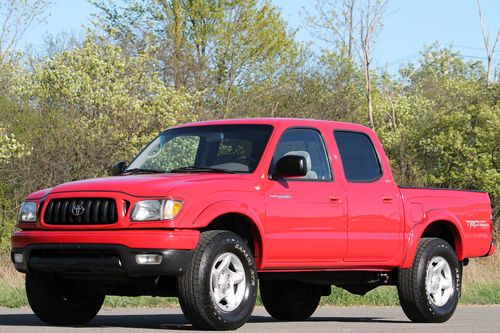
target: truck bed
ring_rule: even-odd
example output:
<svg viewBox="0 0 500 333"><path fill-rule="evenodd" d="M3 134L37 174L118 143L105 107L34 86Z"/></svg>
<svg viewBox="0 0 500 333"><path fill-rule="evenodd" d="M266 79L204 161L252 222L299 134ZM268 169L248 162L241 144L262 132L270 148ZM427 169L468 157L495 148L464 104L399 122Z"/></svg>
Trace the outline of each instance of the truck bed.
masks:
<svg viewBox="0 0 500 333"><path fill-rule="evenodd" d="M490 199L488 193L483 191L429 188L399 187L405 207L406 232L410 233L419 224L430 218L434 219L437 215L444 221L456 222L458 228L457 232L463 237L456 237L463 240L457 248L459 257L465 258L482 256L486 255L490 248L492 231L493 227L491 217Z"/></svg>

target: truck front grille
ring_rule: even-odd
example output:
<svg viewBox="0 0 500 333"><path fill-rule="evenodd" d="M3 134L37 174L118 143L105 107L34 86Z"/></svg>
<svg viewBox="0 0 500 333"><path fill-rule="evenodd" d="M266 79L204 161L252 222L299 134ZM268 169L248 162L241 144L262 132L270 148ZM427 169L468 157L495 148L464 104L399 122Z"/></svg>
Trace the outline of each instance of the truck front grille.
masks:
<svg viewBox="0 0 500 333"><path fill-rule="evenodd" d="M112 224L117 222L118 217L115 199L103 198L66 198L64 199L54 199L49 202L44 213L44 221L46 224L57 225L91 225L96 224L100 225L105 224Z"/></svg>

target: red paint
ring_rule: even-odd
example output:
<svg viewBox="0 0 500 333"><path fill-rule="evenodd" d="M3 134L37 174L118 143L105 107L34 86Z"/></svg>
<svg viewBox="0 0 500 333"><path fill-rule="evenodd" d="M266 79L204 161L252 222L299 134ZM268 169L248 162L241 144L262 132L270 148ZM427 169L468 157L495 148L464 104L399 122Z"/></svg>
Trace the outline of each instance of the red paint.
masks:
<svg viewBox="0 0 500 333"><path fill-rule="evenodd" d="M490 249L486 255L487 256L491 256L495 251L497 246L495 245L497 244L492 244L491 248Z"/></svg>
<svg viewBox="0 0 500 333"><path fill-rule="evenodd" d="M196 247L199 237L199 231L195 230L164 230L160 231L154 230L142 230L84 231L37 231L33 230L16 232L12 235L12 244L13 248L22 248L28 245L37 243L42 244L52 244L56 243L69 244L73 243L86 244L104 244L123 245L131 248L146 249L161 249L170 248L187 250Z"/></svg>
<svg viewBox="0 0 500 333"><path fill-rule="evenodd" d="M30 244L65 243L91 243L120 244L135 248L194 249L200 236L198 230L208 226L216 217L229 213L244 215L253 224L254 245L258 247L257 262L259 270L375 270L384 271L396 267L409 267L413 260L419 239L437 223L450 229L457 255L461 259L492 254L495 248L491 246L492 229L490 200L487 193L466 191L399 188L394 181L387 158L379 141L373 132L364 126L346 123L293 119L246 119L217 121L183 125L192 126L235 124L269 124L275 127L256 171L250 174L212 174L208 173L136 175L95 179L67 183L31 194L26 199L44 204L36 224L24 223L18 225L21 230L12 235L12 248L21 248ZM185 201L182 210L174 220L159 222L131 222L129 214L119 214L117 223L103 226L64 226L46 225L42 217L48 200L66 197L107 197L116 199L118 212L122 212L123 200L129 201L131 205L144 198L177 198ZM320 132L324 140L333 175L333 181L276 181L268 178L268 172L274 151L281 134L290 127L309 127ZM345 179L341 160L333 134L335 130L363 132L371 139L378 154L383 175L371 183L353 183Z"/></svg>

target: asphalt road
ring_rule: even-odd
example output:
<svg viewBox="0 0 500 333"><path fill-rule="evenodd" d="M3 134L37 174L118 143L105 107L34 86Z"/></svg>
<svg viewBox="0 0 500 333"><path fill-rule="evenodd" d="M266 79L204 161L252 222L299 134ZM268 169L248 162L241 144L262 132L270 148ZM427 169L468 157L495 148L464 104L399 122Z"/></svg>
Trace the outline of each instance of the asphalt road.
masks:
<svg viewBox="0 0 500 333"><path fill-rule="evenodd" d="M290 333L301 332L313 333L320 332L411 332L427 333L488 332L500 333L500 306L460 306L453 317L445 324L417 324L409 322L400 308L396 307L352 307L348 308L330 307L319 308L310 320L303 322L278 322L271 318L262 307L256 308L249 322L237 331L240 332L269 332L273 333L282 332ZM168 309L124 309L102 310L96 318L84 327L51 327L47 326L36 318L29 309L6 309L0 308L0 332L27 332L31 333L42 332L144 332L162 330L166 332L180 332L193 331L192 327L186 321L180 310L176 308Z"/></svg>

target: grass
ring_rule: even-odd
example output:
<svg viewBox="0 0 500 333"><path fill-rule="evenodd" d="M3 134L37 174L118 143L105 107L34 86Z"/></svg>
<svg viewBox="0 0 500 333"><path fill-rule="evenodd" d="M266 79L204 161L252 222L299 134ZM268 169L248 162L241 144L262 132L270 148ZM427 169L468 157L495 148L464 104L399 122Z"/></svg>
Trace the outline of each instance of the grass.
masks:
<svg viewBox="0 0 500 333"><path fill-rule="evenodd" d="M472 259L470 265L464 268L463 285L461 302L469 304L475 304L479 305L490 304L500 304L500 251L496 251L494 255L490 257Z"/></svg>
<svg viewBox="0 0 500 333"><path fill-rule="evenodd" d="M500 304L500 252L496 252L492 257L473 259L468 267L464 267L463 286L461 304L483 305L490 304ZM395 306L399 305L396 287L386 286L371 291L364 296L353 295L342 289L333 287L331 296L323 297L321 301L321 305L348 306ZM28 306L27 300L24 288L24 276L15 271L8 256L0 256L0 307L18 308ZM170 307L179 305L176 298L154 297L147 296L137 297L120 297L112 296L106 298L105 307L113 308L122 307L138 307L142 308L159 307ZM261 304L260 299L256 304Z"/></svg>
<svg viewBox="0 0 500 333"><path fill-rule="evenodd" d="M17 287L9 286L4 280L0 280L0 306L2 307L15 308L20 307L27 306L27 301L25 291L23 287Z"/></svg>
<svg viewBox="0 0 500 333"><path fill-rule="evenodd" d="M167 297L154 297L150 296L130 297L108 296L106 299L104 306L110 308L134 307L139 308L164 308L178 306L178 302L177 298Z"/></svg>
<svg viewBox="0 0 500 333"><path fill-rule="evenodd" d="M321 298L321 305L346 306L390 306L399 305L396 287L392 286L384 286L375 289L369 292L364 296L355 295L348 292L343 289L335 287L332 287L332 294Z"/></svg>

